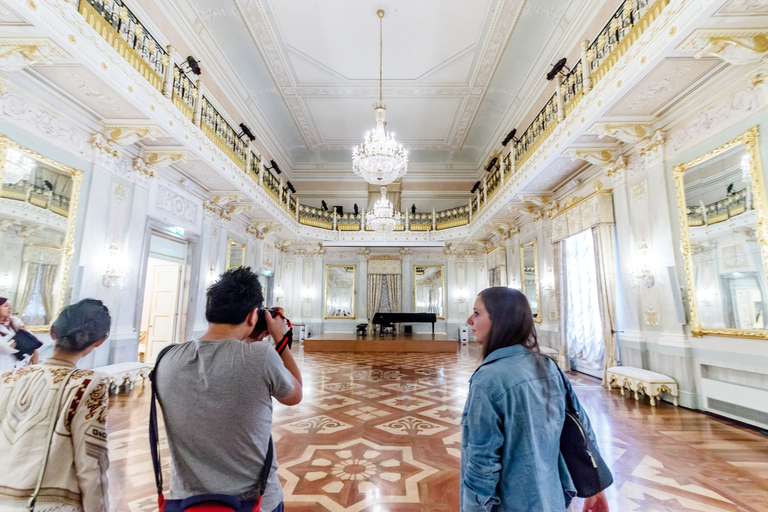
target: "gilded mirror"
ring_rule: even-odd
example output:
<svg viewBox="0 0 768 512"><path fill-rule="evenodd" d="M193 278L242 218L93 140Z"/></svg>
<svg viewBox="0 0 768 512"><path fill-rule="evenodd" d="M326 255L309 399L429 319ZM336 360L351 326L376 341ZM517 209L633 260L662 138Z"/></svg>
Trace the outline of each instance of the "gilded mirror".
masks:
<svg viewBox="0 0 768 512"><path fill-rule="evenodd" d="M521 276L522 285L521 290L528 300L532 311L533 317L536 322L541 323L541 316L539 313L539 279L537 249L537 238L534 239L520 246Z"/></svg>
<svg viewBox="0 0 768 512"><path fill-rule="evenodd" d="M715 335L760 338L768 338L766 327L766 315L768 308L766 301L766 266L768 250L760 234L766 229L766 208L758 146L758 128L754 127L735 139L689 162L675 166L674 170L683 250L689 296L691 331L694 336Z"/></svg>
<svg viewBox="0 0 768 512"><path fill-rule="evenodd" d="M12 305L13 313L33 332L45 332L64 304L67 279L72 252L78 197L83 174L81 170L65 166L19 145L10 139L0 136L0 296L7 298Z"/></svg>
<svg viewBox="0 0 768 512"><path fill-rule="evenodd" d="M419 313L435 313L438 319L445 319L444 308L445 295L444 278L444 269L443 265L414 265L414 312Z"/></svg>
<svg viewBox="0 0 768 512"><path fill-rule="evenodd" d="M245 257L246 245L238 242L228 237L226 268L227 270L244 266L245 264Z"/></svg>
<svg viewBox="0 0 768 512"><path fill-rule="evenodd" d="M355 301L356 265L326 265L325 288L325 318L340 318L355 319Z"/></svg>

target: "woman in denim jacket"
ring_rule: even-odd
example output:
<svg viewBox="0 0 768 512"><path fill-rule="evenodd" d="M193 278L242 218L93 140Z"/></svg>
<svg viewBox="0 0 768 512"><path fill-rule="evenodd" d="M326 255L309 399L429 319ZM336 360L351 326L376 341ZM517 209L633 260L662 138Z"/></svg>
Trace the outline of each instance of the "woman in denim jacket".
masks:
<svg viewBox="0 0 768 512"><path fill-rule="evenodd" d="M566 510L575 494L575 488L560 453L560 437L564 421L566 393L570 394L589 437L595 439L588 419L569 384L565 385L554 362L540 353L530 306L525 296L519 291L504 287L493 287L482 291L475 302L474 310L468 321L476 340L483 344L483 361L470 380L469 392L462 418L461 469L461 512L521 511L560 512ZM583 511L607 512L609 506L602 492L585 500Z"/></svg>

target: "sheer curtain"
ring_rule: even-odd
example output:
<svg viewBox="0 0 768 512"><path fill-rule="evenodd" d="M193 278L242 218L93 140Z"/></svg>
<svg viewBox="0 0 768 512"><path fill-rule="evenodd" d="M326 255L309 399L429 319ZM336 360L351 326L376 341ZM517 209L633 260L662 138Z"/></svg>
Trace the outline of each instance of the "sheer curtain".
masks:
<svg viewBox="0 0 768 512"><path fill-rule="evenodd" d="M20 316L26 310L36 286L39 267L39 263L30 261L25 266L19 281L20 284L23 283L23 287L17 293L17 297L16 304L13 305L16 311Z"/></svg>
<svg viewBox="0 0 768 512"><path fill-rule="evenodd" d="M46 313L46 323L52 322L56 313L55 308L55 287L58 271L58 265L42 264L41 286L40 289Z"/></svg>
<svg viewBox="0 0 768 512"><path fill-rule="evenodd" d="M387 284L387 291L389 304L392 312L401 312L401 287L400 283L401 277L399 274L388 274L383 276Z"/></svg>
<svg viewBox="0 0 768 512"><path fill-rule="evenodd" d="M598 277L599 303L602 322L605 353L604 370L617 365L616 311L615 290L616 282L613 231L613 225L601 224L592 228L593 243L596 255L595 263ZM604 375L603 381L604 385L609 385Z"/></svg>
<svg viewBox="0 0 768 512"><path fill-rule="evenodd" d="M593 370L604 370L605 346L603 340L603 326L598 292L597 269L593 239L591 230L587 230L565 239L565 274L567 303L566 326L566 339L569 357Z"/></svg>
<svg viewBox="0 0 768 512"><path fill-rule="evenodd" d="M373 317L379 310L381 299L381 291L383 278L383 274L368 274L367 285L367 316L369 323L372 321Z"/></svg>

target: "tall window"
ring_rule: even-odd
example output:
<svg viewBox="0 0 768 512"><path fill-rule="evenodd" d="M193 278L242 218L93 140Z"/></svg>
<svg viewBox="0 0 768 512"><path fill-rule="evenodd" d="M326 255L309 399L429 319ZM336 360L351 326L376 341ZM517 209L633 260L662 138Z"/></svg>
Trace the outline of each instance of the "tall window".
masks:
<svg viewBox="0 0 768 512"><path fill-rule="evenodd" d="M591 229L565 239L567 294L567 318L566 333L568 345L569 357L575 361L575 369L589 372L602 370L604 361L605 348L602 336L602 324L600 315L596 274L596 263Z"/></svg>

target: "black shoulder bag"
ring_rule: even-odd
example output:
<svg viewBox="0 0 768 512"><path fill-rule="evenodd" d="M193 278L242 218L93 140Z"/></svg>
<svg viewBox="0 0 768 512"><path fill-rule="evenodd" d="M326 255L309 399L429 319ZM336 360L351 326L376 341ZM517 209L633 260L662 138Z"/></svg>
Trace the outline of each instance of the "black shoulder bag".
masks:
<svg viewBox="0 0 768 512"><path fill-rule="evenodd" d="M600 454L598 448L592 441L581 423L579 413L568 392L569 387L566 376L558 366L559 372L563 380L566 396L566 404L565 419L560 440L560 449L576 489L578 496L584 498L596 495L608 487L613 483L613 478L610 470Z"/></svg>
<svg viewBox="0 0 768 512"><path fill-rule="evenodd" d="M149 376L151 383L151 399L149 425L149 435L151 454L158 496L158 506L159 512L260 512L261 499L265 491L273 460L273 446L272 437L270 436L266 457L260 476L260 493L257 500L242 500L236 496L212 493L201 494L182 499L165 500L163 493L163 480L160 459L156 401L157 403L156 372L161 359L173 345L168 345L157 356L154 367Z"/></svg>

